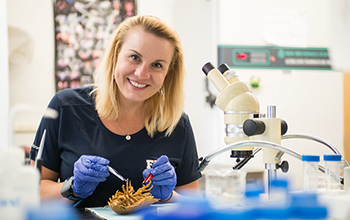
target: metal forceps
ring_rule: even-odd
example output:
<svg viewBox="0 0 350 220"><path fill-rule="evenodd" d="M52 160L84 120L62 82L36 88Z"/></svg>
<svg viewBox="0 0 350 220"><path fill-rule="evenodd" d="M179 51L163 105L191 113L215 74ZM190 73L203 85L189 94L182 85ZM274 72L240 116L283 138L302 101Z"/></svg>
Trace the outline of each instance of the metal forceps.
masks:
<svg viewBox="0 0 350 220"><path fill-rule="evenodd" d="M121 180L125 182L126 182L126 179L113 168L111 166L107 165L107 167L110 173L111 173L117 177Z"/></svg>

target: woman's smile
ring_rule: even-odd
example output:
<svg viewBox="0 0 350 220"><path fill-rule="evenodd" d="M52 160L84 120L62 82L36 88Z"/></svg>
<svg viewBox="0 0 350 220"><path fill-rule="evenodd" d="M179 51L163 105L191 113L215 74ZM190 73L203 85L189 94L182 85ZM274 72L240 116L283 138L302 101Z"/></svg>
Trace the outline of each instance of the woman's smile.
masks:
<svg viewBox="0 0 350 220"><path fill-rule="evenodd" d="M146 84L144 84L138 83L130 79L127 80L131 83L130 84L134 86L135 87L140 88L144 88L148 85Z"/></svg>

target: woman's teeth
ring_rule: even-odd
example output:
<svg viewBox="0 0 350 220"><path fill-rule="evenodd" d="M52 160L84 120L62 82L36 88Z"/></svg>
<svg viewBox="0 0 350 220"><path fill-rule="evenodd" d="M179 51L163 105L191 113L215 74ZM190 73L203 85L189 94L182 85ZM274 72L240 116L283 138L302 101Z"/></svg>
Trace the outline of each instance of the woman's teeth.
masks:
<svg viewBox="0 0 350 220"><path fill-rule="evenodd" d="M147 84L140 84L135 82L131 80L128 81L134 86L139 88L143 88L147 86Z"/></svg>

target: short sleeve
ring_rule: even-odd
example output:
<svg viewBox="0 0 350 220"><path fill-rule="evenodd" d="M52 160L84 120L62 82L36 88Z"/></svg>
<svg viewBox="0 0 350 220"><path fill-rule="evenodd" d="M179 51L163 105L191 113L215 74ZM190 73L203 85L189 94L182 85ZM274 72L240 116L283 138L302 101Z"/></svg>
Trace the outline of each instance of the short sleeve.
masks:
<svg viewBox="0 0 350 220"><path fill-rule="evenodd" d="M60 172L60 154L58 146L58 136L60 116L59 98L58 98L57 93L51 100L47 107L57 111L58 115L59 116L55 119L42 117L41 121L37 130L33 144L31 150L31 160L35 160L38 150L38 146L40 146L40 141L41 141L44 130L46 130L45 142L43 146L43 156L42 154L43 161L43 165L47 168L56 172Z"/></svg>
<svg viewBox="0 0 350 220"><path fill-rule="evenodd" d="M199 163L197 150L196 148L196 144L192 128L188 116L185 114L183 114L182 119L184 121L182 121L184 129L184 133L183 146L184 144L182 159L177 169L177 186L179 186L187 184L192 182L200 178L202 174L198 171L198 167Z"/></svg>

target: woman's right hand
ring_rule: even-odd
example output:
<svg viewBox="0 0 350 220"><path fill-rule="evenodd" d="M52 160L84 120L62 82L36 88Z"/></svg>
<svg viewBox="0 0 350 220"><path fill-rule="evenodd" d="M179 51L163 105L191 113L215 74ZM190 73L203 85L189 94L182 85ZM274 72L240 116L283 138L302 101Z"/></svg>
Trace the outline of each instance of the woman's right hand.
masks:
<svg viewBox="0 0 350 220"><path fill-rule="evenodd" d="M75 163L73 172L74 176L73 189L74 193L81 198L85 198L91 195L94 191L99 183L105 181L108 176L110 175L107 166L110 162L109 160L99 156L86 155L82 155Z"/></svg>

